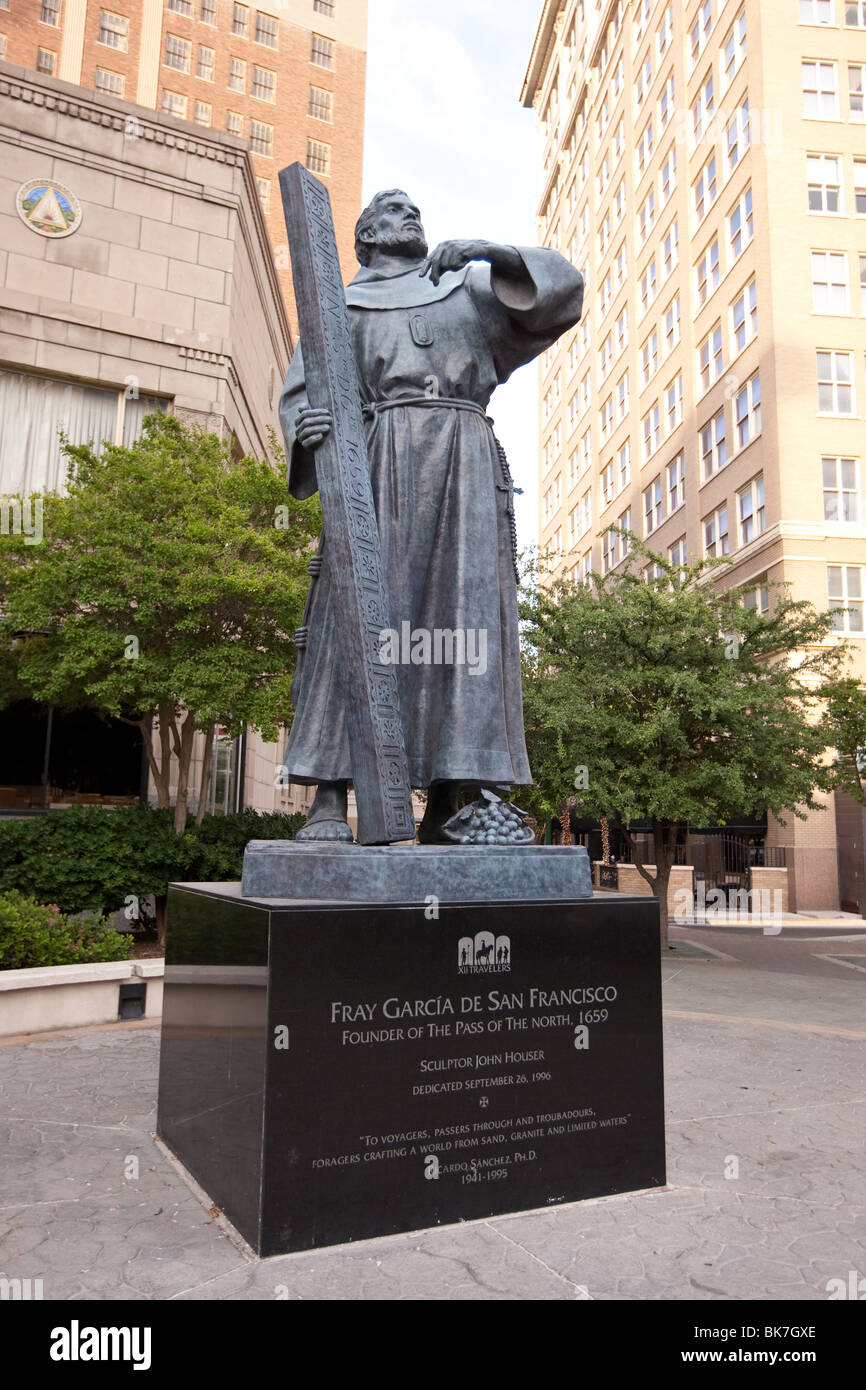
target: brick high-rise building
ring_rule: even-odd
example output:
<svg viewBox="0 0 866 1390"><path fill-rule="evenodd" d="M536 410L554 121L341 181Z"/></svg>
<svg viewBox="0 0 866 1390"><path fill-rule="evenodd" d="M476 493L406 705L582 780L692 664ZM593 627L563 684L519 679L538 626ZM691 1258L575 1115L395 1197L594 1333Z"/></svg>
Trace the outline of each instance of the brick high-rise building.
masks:
<svg viewBox="0 0 866 1390"><path fill-rule="evenodd" d="M286 236L277 178L279 169L298 159L324 180L331 195L344 273L354 269L353 229L360 207L366 54L367 0L263 0L250 4L219 0L0 0L0 59L142 106L159 109L195 124L238 136L250 149L281 282L292 321L294 317Z"/></svg>
<svg viewBox="0 0 866 1390"><path fill-rule="evenodd" d="M601 531L621 522L675 561L701 554L732 557L724 582L749 584L761 610L772 604L770 582L782 581L818 607L848 606L836 625L855 649L859 674L866 680L866 533L863 492L866 386L866 9L865 0L634 0L545 0L524 86L523 103L537 110L542 146L543 188L539 209L540 239L564 252L586 274L586 319L546 354L541 365L541 539L575 577L611 570L625 558L623 541ZM767 827L767 844L790 845L792 900L798 908L831 907L853 899L865 911L862 809L840 797L806 819ZM858 855L850 856L850 836L860 837Z"/></svg>

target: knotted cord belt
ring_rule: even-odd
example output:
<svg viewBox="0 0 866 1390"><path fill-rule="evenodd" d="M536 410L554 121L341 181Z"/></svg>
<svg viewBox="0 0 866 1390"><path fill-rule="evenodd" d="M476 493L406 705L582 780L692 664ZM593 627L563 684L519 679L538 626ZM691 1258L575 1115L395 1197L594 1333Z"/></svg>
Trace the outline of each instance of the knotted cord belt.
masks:
<svg viewBox="0 0 866 1390"><path fill-rule="evenodd" d="M481 416L490 427L499 460L502 481L496 484L497 490L507 493L506 508L511 544L513 568L516 582L520 583L516 521L514 510L514 494L522 495L522 489L515 488L504 448L493 430L493 421L479 404L470 400L437 396L415 396L403 398L370 401L362 405L362 414L366 420L374 419L381 413L406 406L413 407L461 409Z"/></svg>

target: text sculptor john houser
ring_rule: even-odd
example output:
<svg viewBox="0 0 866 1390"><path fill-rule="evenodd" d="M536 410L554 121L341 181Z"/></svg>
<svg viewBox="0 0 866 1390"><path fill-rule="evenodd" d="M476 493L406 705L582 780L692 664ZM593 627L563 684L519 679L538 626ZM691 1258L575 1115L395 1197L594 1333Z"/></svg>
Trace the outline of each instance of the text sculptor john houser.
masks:
<svg viewBox="0 0 866 1390"><path fill-rule="evenodd" d="M429 256L419 211L401 190L379 193L361 215L356 228L356 252L361 268L346 290L350 331L362 395L371 481L395 626L382 648L396 664L411 785L430 789L419 835L423 843L443 843L442 825L458 810L460 788L531 783L523 729L510 481L485 410L496 386L540 354L581 318L583 278L558 252L463 240L444 242ZM292 690L296 709L284 763L290 781L319 786L310 816L299 839L352 840L345 814L351 763L328 565L341 562L323 545L321 573L314 578L305 623L308 643ZM292 359L279 405L286 443L290 493L303 500L317 491L314 453L331 428L329 412L311 408L306 400L301 346Z"/></svg>

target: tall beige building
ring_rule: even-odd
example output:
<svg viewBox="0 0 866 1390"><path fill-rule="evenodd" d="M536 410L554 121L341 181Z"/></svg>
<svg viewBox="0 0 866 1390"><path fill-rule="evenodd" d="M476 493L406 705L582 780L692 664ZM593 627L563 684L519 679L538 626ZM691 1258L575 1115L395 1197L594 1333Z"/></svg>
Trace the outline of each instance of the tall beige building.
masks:
<svg viewBox="0 0 866 1390"><path fill-rule="evenodd" d="M866 680L866 534L862 478L866 434L866 2L839 0L633 0L545 0L523 90L523 104L536 108L542 144L543 188L539 208L540 237L583 269L587 287L585 320L542 358L540 536L574 577L607 572L625 559L622 540L599 533L612 522L624 524L675 561L700 555L729 555L734 562L724 582L752 584L762 610L773 602L769 585L780 580L817 606L848 607L836 624L855 649L858 673ZM788 845L792 902L799 910L855 904L866 913L862 853L850 855L852 834L862 849L863 816L839 797L807 820L768 825L767 844Z"/></svg>

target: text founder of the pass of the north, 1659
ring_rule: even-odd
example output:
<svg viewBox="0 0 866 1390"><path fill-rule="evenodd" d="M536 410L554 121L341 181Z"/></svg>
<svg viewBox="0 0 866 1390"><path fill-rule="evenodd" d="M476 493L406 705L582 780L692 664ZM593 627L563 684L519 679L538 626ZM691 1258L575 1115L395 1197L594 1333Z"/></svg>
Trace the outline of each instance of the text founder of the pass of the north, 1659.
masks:
<svg viewBox="0 0 866 1390"><path fill-rule="evenodd" d="M495 387L540 354L580 319L584 285L580 273L554 249L518 248L481 241L446 241L429 256L418 210L404 192L392 191L376 195L356 227L356 251L361 268L346 290L350 333L361 391L371 483L391 601L396 666L411 785L430 789L421 839L435 841L445 820L456 810L460 786L507 786L532 782L523 733L512 500L508 468L485 412ZM346 785L351 779L351 759L328 567L342 558L329 553L325 536L304 622L307 638L293 693L295 713L284 763L290 781L319 784L305 838L350 839L345 821ZM292 357L280 403L291 493L302 500L317 491L314 451L331 426L328 414L307 405L301 344Z"/></svg>

